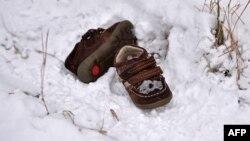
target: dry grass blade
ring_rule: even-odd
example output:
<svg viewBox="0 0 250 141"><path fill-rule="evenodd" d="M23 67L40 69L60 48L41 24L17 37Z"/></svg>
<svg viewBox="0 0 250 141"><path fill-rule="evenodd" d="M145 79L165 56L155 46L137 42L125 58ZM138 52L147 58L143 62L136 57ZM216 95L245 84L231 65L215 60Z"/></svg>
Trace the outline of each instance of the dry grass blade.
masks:
<svg viewBox="0 0 250 141"><path fill-rule="evenodd" d="M212 13L214 12L214 8L215 8L217 4L216 0L210 0L209 9L211 14Z"/></svg>
<svg viewBox="0 0 250 141"><path fill-rule="evenodd" d="M203 6L202 10L203 12L206 5L207 0L205 0Z"/></svg>
<svg viewBox="0 0 250 141"><path fill-rule="evenodd" d="M43 34L41 35L42 39L42 51L44 52L43 55L43 60L41 68L41 94L40 96L43 103L45 107L47 114L48 115L50 114L45 100L44 95L44 83L45 75L45 71L47 60L47 50L48 44L49 30L48 30L46 35L45 44L44 43L44 39Z"/></svg>
<svg viewBox="0 0 250 141"><path fill-rule="evenodd" d="M76 124L75 120L75 116L73 112L66 110L65 109L62 113L65 118L70 120L73 125L78 128L79 131L82 131L83 129L97 132L103 135L107 135L107 131L105 130L103 130L103 126L102 125L101 129L97 129L86 127L81 126Z"/></svg>
<svg viewBox="0 0 250 141"><path fill-rule="evenodd" d="M116 113L113 109L110 109L110 111L114 119L115 118L118 122L119 120L119 119Z"/></svg>
<svg viewBox="0 0 250 141"><path fill-rule="evenodd" d="M215 1L217 0L210 0L210 1L207 5L207 0L205 0L202 8L201 11L205 11L203 10L208 9L209 13L211 14L216 12L215 10L214 12L214 8L216 7L216 2ZM199 8L198 7L198 9L199 9Z"/></svg>
<svg viewBox="0 0 250 141"><path fill-rule="evenodd" d="M70 121L71 121L73 125L77 126L75 122L74 117L75 116L71 111L65 110L64 110L62 114L63 114L63 115L66 119L70 119Z"/></svg>
<svg viewBox="0 0 250 141"><path fill-rule="evenodd" d="M233 7L232 7L230 11L231 11L231 16L236 15L237 17L238 19L239 17L239 22L240 20L242 24L245 24L243 20L241 18L237 13L237 11L241 6L242 5L238 4L236 5Z"/></svg>
<svg viewBox="0 0 250 141"><path fill-rule="evenodd" d="M250 0L248 0L248 2L245 6L241 13L238 17L233 27L232 33L233 32L234 32L236 26L241 17L245 11L248 6L250 2Z"/></svg>
<svg viewBox="0 0 250 141"><path fill-rule="evenodd" d="M242 20L241 17L248 6L250 2L250 0L248 0L248 3L247 3L239 16L237 15L237 11L240 7L240 5L238 4L232 7L230 6L231 2L231 0L230 0L227 9L226 17L227 21L227 28L225 28L227 32L228 37L230 40L230 50L228 50L228 52L230 55L230 57L232 53L235 53L236 65L237 74L236 75L236 83L238 87L241 90L245 90L240 86L239 81L240 79L244 69L241 67L243 67L241 63L244 61L242 57L242 55L240 49L238 45L238 40L235 34L235 29L239 21L242 21L242 23L244 23ZM238 16L237 17L237 19L234 25L232 20L234 15Z"/></svg>
<svg viewBox="0 0 250 141"><path fill-rule="evenodd" d="M220 0L210 0L209 7L208 7L210 11L208 12L212 13L214 12L214 8L217 7L217 9L215 13L217 17L216 29L215 38L216 40L215 45L224 45L226 48L222 55L218 56L220 57L226 54L228 54L229 58L231 59L235 59L235 67L237 72L236 75L236 83L239 89L242 90L242 89L239 84L240 77L244 75L243 74L244 68L243 70L244 65L241 63L244 63L244 59L242 57L242 53L238 44L237 32L236 34L235 32L236 26L240 21L243 25L244 23L243 19L242 21L242 16L243 14L246 10L250 3L250 0L247 0L247 2L240 14L236 13L238 12L241 6L239 2L232 6L232 0L229 0L226 7L222 7L222 10L220 10ZM224 15L223 20L224 21L220 21L220 12L222 11ZM225 45L225 41L229 41L229 45ZM213 69L208 64L209 69ZM237 20L235 22L234 20L235 16ZM204 4L203 6L203 10L204 8L206 4Z"/></svg>
<svg viewBox="0 0 250 141"><path fill-rule="evenodd" d="M99 131L102 135L103 132L105 136L107 132L108 131L103 130L104 126L104 118L103 116L102 123L102 124L99 130Z"/></svg>
<svg viewBox="0 0 250 141"><path fill-rule="evenodd" d="M51 53L47 53L43 51L36 49L35 50L36 52L40 54L44 54L45 53L49 56L54 58L63 63L64 63L64 61L60 59L55 55Z"/></svg>
<svg viewBox="0 0 250 141"><path fill-rule="evenodd" d="M4 20L2 16L2 22L3 26L8 33L12 36L15 37L17 37L17 35L8 29Z"/></svg>

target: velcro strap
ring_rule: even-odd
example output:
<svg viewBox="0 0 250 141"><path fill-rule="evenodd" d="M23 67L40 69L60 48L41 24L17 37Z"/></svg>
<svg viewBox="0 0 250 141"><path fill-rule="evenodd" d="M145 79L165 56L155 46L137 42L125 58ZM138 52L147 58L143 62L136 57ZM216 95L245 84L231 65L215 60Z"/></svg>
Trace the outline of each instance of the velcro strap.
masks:
<svg viewBox="0 0 250 141"><path fill-rule="evenodd" d="M130 64L132 65L128 65L128 67L121 69L122 71L120 72L120 76L125 80L129 79L132 75L133 76L141 71L142 71L150 66L155 66L156 64L155 60L153 56L152 56L148 58L134 63Z"/></svg>
<svg viewBox="0 0 250 141"><path fill-rule="evenodd" d="M133 85L141 81L143 81L147 79L151 78L162 73L162 71L160 67L155 67L150 69L149 69L140 73L139 73L132 77L127 80L131 85Z"/></svg>

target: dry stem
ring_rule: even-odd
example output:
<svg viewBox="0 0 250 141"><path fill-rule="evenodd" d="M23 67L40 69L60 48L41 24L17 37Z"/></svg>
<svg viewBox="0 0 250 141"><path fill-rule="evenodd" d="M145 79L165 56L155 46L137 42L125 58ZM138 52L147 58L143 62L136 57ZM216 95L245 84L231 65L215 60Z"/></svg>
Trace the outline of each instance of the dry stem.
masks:
<svg viewBox="0 0 250 141"><path fill-rule="evenodd" d="M237 71L236 80L237 81L236 83L238 87L238 88L242 90L242 89L240 86L239 81L244 70L241 65L241 62L244 61L242 57L241 52L238 45L238 41L236 37L235 36L235 27L236 27L238 22L241 21L244 25L244 23L241 18L242 15L248 6L250 2L250 0L248 2L245 6L240 15L238 17L237 11L240 7L240 5L238 4L232 7L231 6L231 0L229 2L226 10L224 10L225 14L225 18L227 22L227 27L224 26L225 30L226 28L228 38L230 39L230 45L226 53L228 53L231 59L232 57L231 53L235 53L236 61L236 67ZM236 15L237 17L237 19L235 23L233 25L232 17L233 19L233 15Z"/></svg>
<svg viewBox="0 0 250 141"><path fill-rule="evenodd" d="M79 131L82 131L83 129L88 130L95 131L103 135L107 135L107 131L105 130L103 130L104 118L102 121L102 125L100 129L91 128L87 127L85 127L78 125L75 123L75 118L74 120L75 115L70 111L65 111L67 110L63 111L63 114L65 118L69 118L73 125L77 127Z"/></svg>
<svg viewBox="0 0 250 141"><path fill-rule="evenodd" d="M240 19L240 18L243 14L248 6L250 2L250 0L248 0L248 2L245 6L240 15L239 17L238 15L238 18L235 23L233 27L233 29L232 31L233 33L237 24Z"/></svg>
<svg viewBox="0 0 250 141"><path fill-rule="evenodd" d="M110 109L110 111L114 119L117 119L115 120L119 121L119 119L116 113L113 109Z"/></svg>
<svg viewBox="0 0 250 141"><path fill-rule="evenodd" d="M3 26L5 29L11 36L16 37L17 37L17 35L9 30L6 25L3 17L2 18L2 22Z"/></svg>
<svg viewBox="0 0 250 141"><path fill-rule="evenodd" d="M46 52L36 49L35 50L36 52L41 54L45 54L44 53L51 57L52 57L63 63L65 62L59 58L54 54Z"/></svg>
<svg viewBox="0 0 250 141"><path fill-rule="evenodd" d="M47 50L48 44L49 30L48 30L46 35L45 44L44 43L44 39L43 34L41 34L42 40L42 47L43 57L43 61L41 67L41 94L40 96L43 103L45 107L47 114L48 115L50 114L45 100L44 95L44 85L45 71L47 59Z"/></svg>

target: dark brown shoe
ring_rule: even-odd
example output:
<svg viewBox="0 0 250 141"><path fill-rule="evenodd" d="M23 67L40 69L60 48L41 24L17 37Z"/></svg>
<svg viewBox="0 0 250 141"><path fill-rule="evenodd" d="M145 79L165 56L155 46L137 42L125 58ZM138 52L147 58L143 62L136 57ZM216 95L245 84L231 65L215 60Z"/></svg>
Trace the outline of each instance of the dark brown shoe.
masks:
<svg viewBox="0 0 250 141"><path fill-rule="evenodd" d="M129 44L136 44L136 38L132 32L133 26L131 22L127 21L123 21L116 23L107 29L106 30L101 28L88 30L82 37L81 41L76 44L73 50L66 59L65 63L65 67L76 75L81 81L86 83L95 81L107 71L109 67L113 66L114 57L117 51L123 46Z"/></svg>
<svg viewBox="0 0 250 141"><path fill-rule="evenodd" d="M168 86L165 81L165 78L161 75L162 71L160 67L156 66L156 63L154 57L149 55L146 50L140 47L133 46L127 45L120 49L116 55L114 62L118 74L122 81L132 100L138 107L146 109L151 108L155 108L169 103L172 97L172 94Z"/></svg>

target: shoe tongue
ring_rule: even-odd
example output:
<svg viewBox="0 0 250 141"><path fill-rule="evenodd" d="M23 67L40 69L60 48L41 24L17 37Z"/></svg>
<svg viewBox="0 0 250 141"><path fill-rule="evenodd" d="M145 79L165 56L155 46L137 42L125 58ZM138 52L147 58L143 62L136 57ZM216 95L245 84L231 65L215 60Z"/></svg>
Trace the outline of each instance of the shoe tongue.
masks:
<svg viewBox="0 0 250 141"><path fill-rule="evenodd" d="M123 58L122 61L119 61L115 63L115 65L116 67L127 66L129 63L130 65L134 63L145 59L148 58L148 54L145 49L144 51L143 49L143 52L141 54L137 55L128 54L128 55L121 57Z"/></svg>

